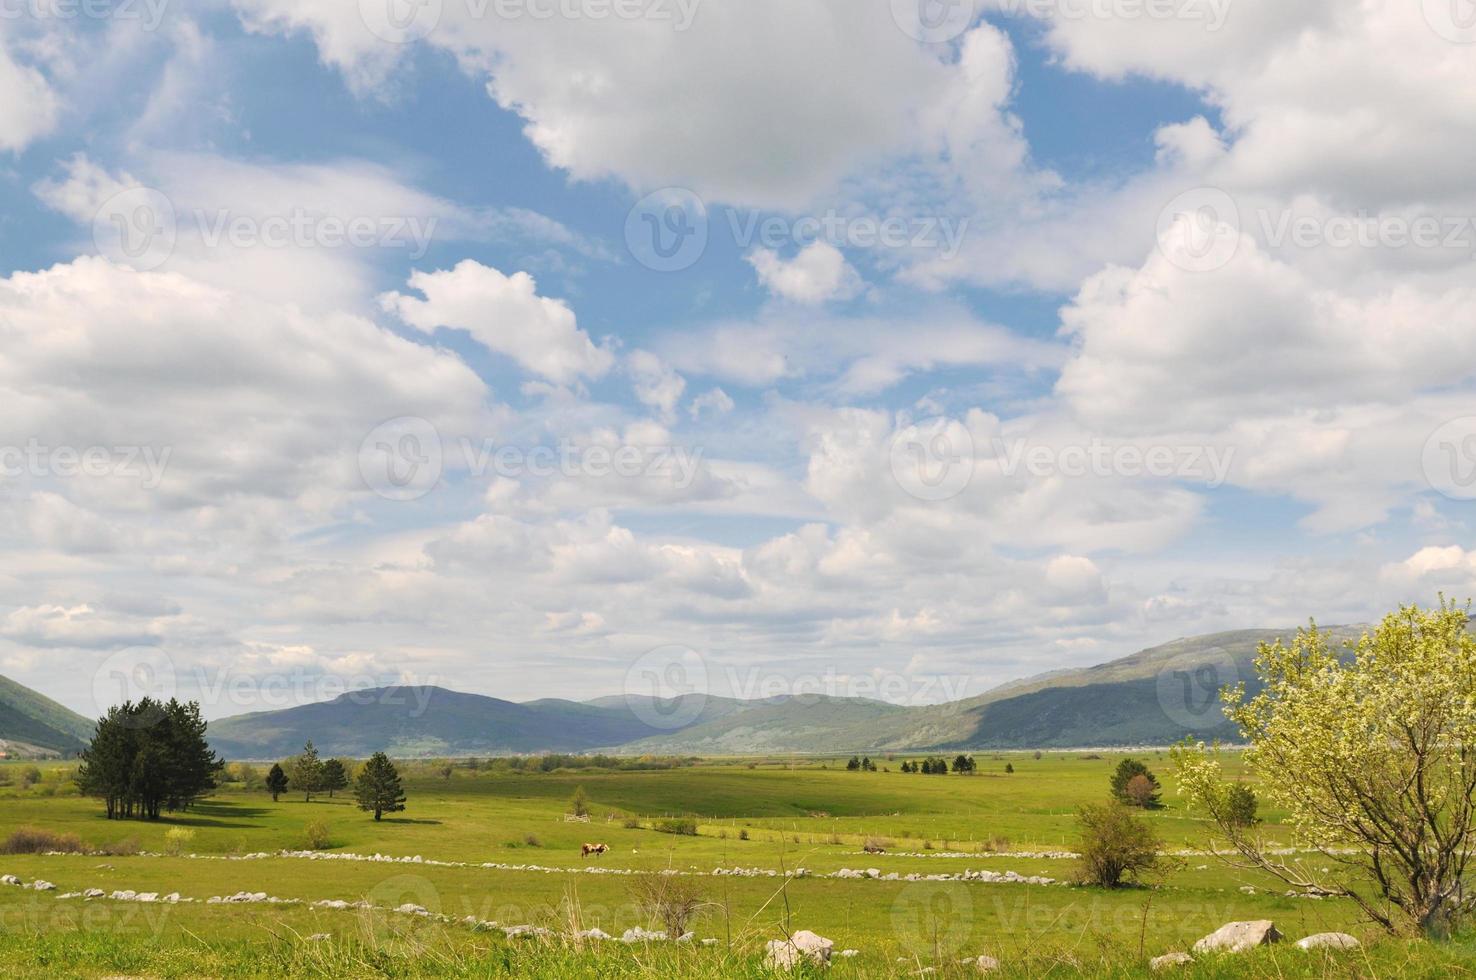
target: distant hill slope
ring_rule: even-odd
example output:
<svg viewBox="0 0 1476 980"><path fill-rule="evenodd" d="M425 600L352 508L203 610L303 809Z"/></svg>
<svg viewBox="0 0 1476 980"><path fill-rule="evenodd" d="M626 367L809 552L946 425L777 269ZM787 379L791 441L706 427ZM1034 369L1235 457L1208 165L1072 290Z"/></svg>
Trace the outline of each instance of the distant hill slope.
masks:
<svg viewBox="0 0 1476 980"><path fill-rule="evenodd" d="M543 752L706 755L787 752L912 752L968 749L1082 747L1171 743L1187 736L1234 739L1238 732L1223 718L1217 694L1220 687L1244 681L1252 694L1258 690L1253 663L1258 644L1295 633L1291 629L1237 631L1177 640L1092 668L1055 671L1005 685L974 698L939 706L904 707L862 698L785 697L756 701L694 696L672 704L615 696L579 703L554 699L520 703L437 688L390 688L347 695L328 702L212 722L209 736L217 749L231 758L276 758L297 752L309 737L324 753L358 756L381 750L400 756L484 755ZM1329 628L1335 641L1356 638L1363 627Z"/></svg>
<svg viewBox="0 0 1476 980"><path fill-rule="evenodd" d="M34 691L0 675L0 740L17 744L10 751L20 750L20 754L32 754L27 747L69 755L81 750L91 738L94 722Z"/></svg>
<svg viewBox="0 0 1476 980"><path fill-rule="evenodd" d="M210 723L208 736L215 749L232 758L275 758L299 751L308 738L324 753L362 757L378 750L401 756L428 756L554 752L583 752L631 742L661 730L641 718L684 718L688 713L680 702L638 711L622 698L600 703L580 703L550 699L521 704L432 686L355 692L330 701L277 711L243 715ZM692 705L692 723L719 717L742 704L728 699L709 698Z"/></svg>

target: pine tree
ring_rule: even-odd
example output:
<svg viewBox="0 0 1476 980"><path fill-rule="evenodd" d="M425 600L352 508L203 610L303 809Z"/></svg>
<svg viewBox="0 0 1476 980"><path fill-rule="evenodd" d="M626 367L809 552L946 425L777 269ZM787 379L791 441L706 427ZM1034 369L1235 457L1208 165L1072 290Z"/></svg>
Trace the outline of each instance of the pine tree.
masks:
<svg viewBox="0 0 1476 980"><path fill-rule="evenodd" d="M321 788L327 791L331 799L335 790L341 790L347 788L349 784L347 768L342 759L331 758L323 762L322 769L322 781Z"/></svg>
<svg viewBox="0 0 1476 980"><path fill-rule="evenodd" d="M859 758L854 755L848 762L846 767L848 771L857 771L861 769L861 762Z"/></svg>
<svg viewBox="0 0 1476 980"><path fill-rule="evenodd" d="M305 802L310 802L313 794L323 789L324 769L323 764L312 741L308 740L305 744L303 752L289 760L289 777L291 783L297 791L304 793Z"/></svg>
<svg viewBox="0 0 1476 980"><path fill-rule="evenodd" d="M1119 764L1111 778L1111 791L1114 798L1125 804L1152 808L1158 805L1160 792L1160 784L1154 775L1141 761L1131 758L1125 758ZM1136 777L1144 777L1142 782L1134 784Z"/></svg>
<svg viewBox="0 0 1476 980"><path fill-rule="evenodd" d="M274 802L278 801L279 796L288 789L289 782L288 778L280 764L273 764L266 779L266 787L271 794Z"/></svg>
<svg viewBox="0 0 1476 980"><path fill-rule="evenodd" d="M384 753L376 752L361 768L355 786L355 797L360 810L373 811L375 820L379 821L384 812L396 812L404 810L405 797L397 769Z"/></svg>

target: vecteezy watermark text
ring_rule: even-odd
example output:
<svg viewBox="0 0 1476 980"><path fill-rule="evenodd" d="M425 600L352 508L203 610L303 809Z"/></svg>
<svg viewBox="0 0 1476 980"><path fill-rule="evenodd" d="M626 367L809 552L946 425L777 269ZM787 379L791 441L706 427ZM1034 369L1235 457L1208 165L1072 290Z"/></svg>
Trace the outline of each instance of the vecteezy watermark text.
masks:
<svg viewBox="0 0 1476 980"><path fill-rule="evenodd" d="M363 439L359 453L359 470L366 486L381 497L404 502L421 498L436 488L446 469L448 454L473 478L493 476L506 479L535 478L659 480L678 490L690 490L701 472L704 451L699 447L582 443L564 440L552 445L516 446L489 438L478 440L463 435L447 445L433 424L423 418L405 417L381 423Z"/></svg>
<svg viewBox="0 0 1476 980"><path fill-rule="evenodd" d="M138 22L143 30L152 31L159 28L171 0L0 0L0 21L16 21L24 19L63 22L84 20Z"/></svg>
<svg viewBox="0 0 1476 980"><path fill-rule="evenodd" d="M1026 439L1006 440L995 438L992 445L1003 476L1013 477L1022 472L1035 478L1068 477L1146 477L1203 481L1210 488L1220 487L1227 481L1236 453L1235 446L1114 444L1098 438L1083 444L1062 446L1032 443Z"/></svg>
<svg viewBox="0 0 1476 980"><path fill-rule="evenodd" d="M93 220L93 241L102 255L117 262L147 271L163 265L174 253L181 237L187 237L207 249L230 248L306 249L375 248L404 249L412 260L423 258L431 246L438 219L432 215L368 214L343 215L306 207L294 207L268 214L242 213L227 208L179 210L168 196L156 189L140 185L115 194L100 207Z"/></svg>
<svg viewBox="0 0 1476 980"><path fill-rule="evenodd" d="M393 44L407 44L429 38L440 25L448 7L454 9L457 21L493 20L507 23L521 21L547 22L555 20L600 22L617 21L641 21L669 25L674 32L684 32L690 29L704 0L358 0L359 16L366 29L378 39Z"/></svg>
<svg viewBox="0 0 1476 980"><path fill-rule="evenodd" d="M1201 186L1178 195L1158 214L1158 248L1171 263L1190 272L1210 272L1227 266L1238 253L1243 234L1254 236L1268 248L1345 251L1362 249L1417 251L1463 259L1476 255L1476 215L1447 213L1373 213L1363 210L1348 213L1300 212L1294 208L1244 207L1224 189Z"/></svg>
<svg viewBox="0 0 1476 980"><path fill-rule="evenodd" d="M69 479L80 477L100 478L119 477L137 480L145 490L156 490L163 482L173 447L135 446L87 446L47 445L33 437L22 446L0 446L0 476L13 479L28 476L38 478L51 477Z"/></svg>
<svg viewBox="0 0 1476 980"><path fill-rule="evenodd" d="M904 250L934 253L947 260L956 257L961 250L969 227L969 218L927 213L879 215L851 214L832 209L822 214L792 217L728 208L722 210L716 223L705 201L694 192L683 188L666 188L645 196L632 207L625 224L625 239L631 255L643 266L658 272L680 271L692 267L706 252L715 227L725 230L739 251L799 249L820 241L838 248Z"/></svg>

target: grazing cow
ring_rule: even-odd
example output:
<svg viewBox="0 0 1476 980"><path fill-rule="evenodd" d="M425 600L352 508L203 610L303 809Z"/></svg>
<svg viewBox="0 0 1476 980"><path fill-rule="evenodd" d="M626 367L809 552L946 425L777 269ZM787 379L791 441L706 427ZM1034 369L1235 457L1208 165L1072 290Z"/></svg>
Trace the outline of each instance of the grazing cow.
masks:
<svg viewBox="0 0 1476 980"><path fill-rule="evenodd" d="M603 843L594 844L588 843L582 844L581 853L582 859L591 855L598 857L608 851L608 845Z"/></svg>

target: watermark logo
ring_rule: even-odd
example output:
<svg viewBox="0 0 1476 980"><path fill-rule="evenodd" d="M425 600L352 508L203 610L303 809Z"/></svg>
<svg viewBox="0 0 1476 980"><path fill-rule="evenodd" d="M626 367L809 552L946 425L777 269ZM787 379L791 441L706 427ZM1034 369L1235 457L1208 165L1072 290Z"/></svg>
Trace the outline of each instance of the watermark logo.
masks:
<svg viewBox="0 0 1476 980"><path fill-rule="evenodd" d="M365 27L377 38L390 44L407 44L422 40L430 35L438 25L443 11L443 0L358 0L359 16Z"/></svg>
<svg viewBox="0 0 1476 980"><path fill-rule="evenodd" d="M911 38L923 43L945 43L956 39L968 30L980 15L980 0L891 0L892 16L898 27Z"/></svg>
<svg viewBox="0 0 1476 980"><path fill-rule="evenodd" d="M626 704L635 716L649 727L669 731L687 727L699 717L706 706L709 687L707 666L704 658L693 649L679 645L666 645L649 651L636 660L627 671L623 687Z"/></svg>
<svg viewBox="0 0 1476 980"><path fill-rule="evenodd" d="M639 200L628 214L625 226L625 239L630 253L641 265L658 272L682 271L694 265L704 255L709 239L709 221L707 208L702 199L691 190L673 187L656 191Z"/></svg>
<svg viewBox="0 0 1476 980"><path fill-rule="evenodd" d="M1476 44L1476 0L1422 0L1422 10L1425 20L1438 35L1448 41L1459 44Z"/></svg>
<svg viewBox="0 0 1476 980"><path fill-rule="evenodd" d="M439 434L432 423L423 418L407 416L387 421L373 429L362 441L358 456L359 471L366 487L385 499L398 502L410 502L424 497L438 486L443 470L443 449Z"/></svg>
<svg viewBox="0 0 1476 980"><path fill-rule="evenodd" d="M1212 187L1203 187L1184 192L1170 201L1160 213L1157 225L1157 244L1160 251L1173 265L1190 272L1210 272L1224 267L1234 258L1240 243L1240 213L1235 201L1226 191Z"/></svg>
<svg viewBox="0 0 1476 980"><path fill-rule="evenodd" d="M942 502L956 497L966 489L973 477L975 464L973 438L967 428L956 420L938 417L915 422L900 430L893 438L890 449L890 464L894 478L904 491L921 501Z"/></svg>
<svg viewBox="0 0 1476 980"><path fill-rule="evenodd" d="M1433 432L1424 445L1422 455L1422 467L1426 479L1432 488L1449 498L1463 501L1476 500L1476 415L1450 420Z"/></svg>
<svg viewBox="0 0 1476 980"><path fill-rule="evenodd" d="M177 695L177 670L172 658L159 647L136 647L122 649L109 655L94 672L92 682L93 702L98 716L105 714L109 708L127 702L137 703L145 697L165 702ZM160 719L136 715L129 720L138 727L149 727Z"/></svg>
<svg viewBox="0 0 1476 980"><path fill-rule="evenodd" d="M1157 675L1157 696L1160 707L1168 719L1186 729L1202 732L1225 724L1220 694L1223 689L1238 684L1241 678L1236 659L1223 648L1215 648L1205 653L1188 653L1172 658Z"/></svg>
<svg viewBox="0 0 1476 980"><path fill-rule="evenodd" d="M936 958L955 957L968 946L972 936L973 902L968 888L959 882L924 881L910 884L903 888L894 901L891 910L891 919L894 932L907 949L928 951Z"/></svg>
<svg viewBox="0 0 1476 980"><path fill-rule="evenodd" d="M369 890L360 909L360 917L365 930L379 940L392 939L402 935L424 921L436 921L442 913L442 898L440 892L431 881L422 876L405 874L383 879Z"/></svg>
<svg viewBox="0 0 1476 980"><path fill-rule="evenodd" d="M93 225L94 242L100 254L116 263L147 271L160 267L173 255L177 240L176 214L172 201L160 191L151 187L137 186L120 192L109 198L95 214Z"/></svg>

